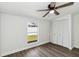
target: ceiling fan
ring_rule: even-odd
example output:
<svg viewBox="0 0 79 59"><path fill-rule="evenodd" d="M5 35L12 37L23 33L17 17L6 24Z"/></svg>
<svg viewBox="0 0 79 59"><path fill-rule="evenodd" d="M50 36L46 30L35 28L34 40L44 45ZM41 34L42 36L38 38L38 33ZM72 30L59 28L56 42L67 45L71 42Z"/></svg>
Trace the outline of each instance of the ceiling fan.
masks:
<svg viewBox="0 0 79 59"><path fill-rule="evenodd" d="M74 2L69 2L65 4L58 6L56 6L56 2L52 2L48 5L48 9L38 10L36 11L49 11L44 15L43 16L43 17L47 16L52 10L55 15L59 15L60 13L55 9L58 9L69 6L74 4Z"/></svg>

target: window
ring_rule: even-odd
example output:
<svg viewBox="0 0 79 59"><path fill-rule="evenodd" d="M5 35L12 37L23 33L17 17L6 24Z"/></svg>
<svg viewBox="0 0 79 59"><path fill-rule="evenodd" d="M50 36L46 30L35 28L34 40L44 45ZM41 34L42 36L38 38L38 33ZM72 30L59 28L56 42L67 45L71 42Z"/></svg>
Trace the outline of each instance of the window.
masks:
<svg viewBox="0 0 79 59"><path fill-rule="evenodd" d="M38 25L35 23L28 23L27 30L27 39L28 43L37 42L38 38Z"/></svg>

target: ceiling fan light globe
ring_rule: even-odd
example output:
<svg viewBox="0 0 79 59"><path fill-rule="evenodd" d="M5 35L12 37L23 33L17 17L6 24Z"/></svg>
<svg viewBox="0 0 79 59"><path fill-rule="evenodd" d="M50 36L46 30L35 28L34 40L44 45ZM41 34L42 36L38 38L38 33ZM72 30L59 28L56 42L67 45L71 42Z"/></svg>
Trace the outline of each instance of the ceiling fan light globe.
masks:
<svg viewBox="0 0 79 59"><path fill-rule="evenodd" d="M54 10L51 10L50 13L53 14L54 12Z"/></svg>

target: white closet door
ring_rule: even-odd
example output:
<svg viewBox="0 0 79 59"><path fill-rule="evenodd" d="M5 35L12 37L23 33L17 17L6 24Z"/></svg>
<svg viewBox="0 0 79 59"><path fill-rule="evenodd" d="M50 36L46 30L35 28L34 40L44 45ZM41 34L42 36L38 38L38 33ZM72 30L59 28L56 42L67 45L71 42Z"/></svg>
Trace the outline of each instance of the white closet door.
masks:
<svg viewBox="0 0 79 59"><path fill-rule="evenodd" d="M60 21L59 22L58 26L59 28L58 32L59 31L58 37L58 41L57 39L59 45L61 45L65 47L69 47L69 43L70 45L69 40L70 42L69 35L69 23L68 19L64 19Z"/></svg>
<svg viewBox="0 0 79 59"><path fill-rule="evenodd" d="M69 20L67 19L62 19L64 20L60 20L53 22L53 43L66 47L70 48L69 47L69 45L72 44L68 42L70 42L69 33L70 35L69 29L70 31L69 26Z"/></svg>
<svg viewBox="0 0 79 59"><path fill-rule="evenodd" d="M70 38L70 34L69 29L70 31L69 26L69 21L68 20L64 20L63 23L63 46L66 47L70 47L70 43L71 45L70 41L71 39Z"/></svg>
<svg viewBox="0 0 79 59"><path fill-rule="evenodd" d="M52 33L53 32L52 38L53 36L53 41L52 42L56 44L57 44L57 36L58 30L57 32L58 29L58 27L55 21L53 24L52 30L53 29Z"/></svg>
<svg viewBox="0 0 79 59"><path fill-rule="evenodd" d="M57 42L59 45L63 45L63 41L62 43L63 40L62 38L63 36L63 29L62 25L63 27L63 22L62 21L58 21L57 24L58 29L56 30L58 31L57 36Z"/></svg>
<svg viewBox="0 0 79 59"><path fill-rule="evenodd" d="M62 23L59 21L55 22L53 24L53 43L57 44L62 45Z"/></svg>

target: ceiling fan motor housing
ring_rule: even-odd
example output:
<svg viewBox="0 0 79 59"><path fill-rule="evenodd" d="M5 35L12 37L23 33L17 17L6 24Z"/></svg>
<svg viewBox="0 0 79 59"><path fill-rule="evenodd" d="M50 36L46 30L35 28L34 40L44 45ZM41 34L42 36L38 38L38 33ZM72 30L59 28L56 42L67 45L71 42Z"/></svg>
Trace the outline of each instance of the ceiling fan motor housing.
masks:
<svg viewBox="0 0 79 59"><path fill-rule="evenodd" d="M55 9L53 8L55 7L51 7L49 3L48 8L51 10Z"/></svg>

